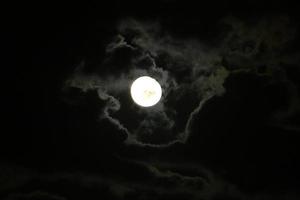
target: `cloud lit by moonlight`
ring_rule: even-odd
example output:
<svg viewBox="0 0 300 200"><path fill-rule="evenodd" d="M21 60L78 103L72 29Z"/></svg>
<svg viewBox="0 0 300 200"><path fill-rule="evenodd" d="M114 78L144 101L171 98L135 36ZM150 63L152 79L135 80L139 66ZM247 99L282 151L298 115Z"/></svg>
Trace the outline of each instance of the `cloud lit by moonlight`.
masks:
<svg viewBox="0 0 300 200"><path fill-rule="evenodd" d="M167 34L165 36L157 35L160 26L128 20L120 22L121 26L117 27L119 33L114 40L107 44L105 58L98 67L105 70L100 73L90 64L83 62L78 66L66 82L67 87L79 88L84 92L91 90L96 90L99 98L104 107L99 114L100 119L107 119L123 133L128 136L123 142L128 145L134 145L154 147L166 147L176 143L186 143L189 137L194 118L208 100L214 96L222 95L225 91L223 84L229 73L221 63L221 57L217 49L208 49L200 42L196 40L183 40L174 38ZM139 106L133 106L130 102L133 102Z"/></svg>

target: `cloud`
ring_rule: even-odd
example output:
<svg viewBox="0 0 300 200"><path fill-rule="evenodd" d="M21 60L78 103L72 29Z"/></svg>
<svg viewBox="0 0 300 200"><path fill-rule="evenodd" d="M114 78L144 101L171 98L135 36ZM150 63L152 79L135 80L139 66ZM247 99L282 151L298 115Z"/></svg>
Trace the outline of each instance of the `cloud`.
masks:
<svg viewBox="0 0 300 200"><path fill-rule="evenodd" d="M211 98L222 95L226 90L223 85L230 73L252 72L265 76L273 77L277 70L284 70L281 65L282 62L291 63L296 63L295 56L290 56L281 51L292 42L295 36L295 29L287 17L265 18L253 24L231 17L222 19L222 23L230 28L223 32L223 36L216 45L209 45L196 38L178 39L156 22L145 22L129 19L120 21L117 29L119 33L113 41L106 46L107 57L94 73L85 73L84 69L89 66L82 66L78 68L65 84L71 87L81 88L84 92L89 89L98 91L100 99L107 101L107 106L100 115L108 120L127 133L125 144L133 144L143 146L166 147L176 143L185 143L190 136L194 118ZM134 79L144 75L152 76L159 81L163 89L163 96L161 101L154 107L147 109L142 109L132 104L129 94L129 87Z"/></svg>
<svg viewBox="0 0 300 200"><path fill-rule="evenodd" d="M103 115L100 116L100 118L104 118L108 119L111 123L117 126L119 130L125 131L128 134L130 134L126 127L123 126L120 122L120 121L115 118L111 117L110 114L112 112L117 112L120 108L120 103L117 99L101 90L102 89L98 89L98 94L99 98L105 101L106 101L106 105L103 110Z"/></svg>
<svg viewBox="0 0 300 200"><path fill-rule="evenodd" d="M41 199L57 200L72 199L83 199L104 198L120 200L125 199L194 199L213 200L222 198L231 199L251 200L272 199L298 199L300 196L292 191L271 194L262 193L252 194L248 194L242 191L235 185L225 180L217 175L213 172L199 165L188 163L176 163L163 161L147 162L121 159L119 166L109 174L99 171L94 173L81 171L71 172L66 171L46 172L39 172L21 167L10 165L0 166L1 170L5 170L7 174L0 174L1 185L1 193L5 200L15 200L24 199L28 200ZM130 167L130 171L127 170L126 166ZM185 174L185 170L190 172Z"/></svg>
<svg viewBox="0 0 300 200"><path fill-rule="evenodd" d="M66 82L66 86L80 88L84 91L97 89L99 98L107 102L106 107L100 115L113 123L120 129L125 131L128 136L125 144L136 144L142 146L165 147L178 142L186 142L189 136L190 125L194 115L199 111L206 101L215 95L221 95L225 90L222 85L227 75L226 69L221 67L221 58L215 50L204 45L194 39L184 40L177 39L168 34L163 34L159 23L144 23L131 19L120 22L118 27L119 33L113 41L106 46L107 57L100 68L111 67L112 71L103 75L99 72L88 74L84 72L84 66L80 66ZM153 77L158 80L162 87L163 91L163 96L161 101L154 107L147 109L142 109L133 105L128 96L130 84L136 78L143 75L148 75ZM185 93L188 93L195 98L186 111L175 108L185 99ZM116 68L119 64L118 60L122 60L124 55L127 55L126 60L122 68ZM127 120L130 111L132 114L131 121Z"/></svg>
<svg viewBox="0 0 300 200"><path fill-rule="evenodd" d="M232 17L227 17L222 20L223 23L229 26L230 30L222 42L222 54L224 57L226 68L230 70L232 73L244 71L251 71L261 76L265 76L270 79L266 85L271 86L282 85L285 89L287 101L287 106L284 108L280 108L273 113L270 120L270 125L293 131L299 131L299 126L291 124L288 121L300 113L299 104L300 104L299 87L297 81L292 79L291 74L298 73L299 65L299 51L293 49L299 27L289 17L281 15L283 16L267 16L252 23Z"/></svg>
<svg viewBox="0 0 300 200"><path fill-rule="evenodd" d="M267 16L251 22L232 17L227 17L222 19L222 24L227 26L229 29L226 34L222 39L222 47L221 49L223 58L226 62L226 67L231 70L252 70L264 75L270 75L279 69L284 70L283 63L296 64L299 60L298 53L289 49L293 44L296 37L297 29L298 28L295 23L286 16Z"/></svg>
<svg viewBox="0 0 300 200"><path fill-rule="evenodd" d="M162 169L158 166L152 164L134 161L126 161L135 169L140 169L133 172L134 176L130 174L126 180L123 179L124 173L129 173L128 171L120 170L121 176L104 176L101 172L95 174L80 172L58 172L52 173L40 172L36 172L19 167L15 167L7 165L10 174L15 174L15 176L1 182L7 184L8 181L12 183L7 188L2 188L2 194L6 194L6 200L28 199L47 199L60 200L78 198L80 197L85 198L89 197L98 198L109 197L112 199L125 199L129 198L134 199L199 199L210 199L216 192L220 192L222 187L225 187L228 183L216 181L214 176L209 171L205 171L201 168L195 168L205 174L206 178L199 176L188 176L172 170ZM25 180L20 177L22 171L27 171ZM144 179L136 179L135 176L148 177ZM60 190L63 186L64 190Z"/></svg>

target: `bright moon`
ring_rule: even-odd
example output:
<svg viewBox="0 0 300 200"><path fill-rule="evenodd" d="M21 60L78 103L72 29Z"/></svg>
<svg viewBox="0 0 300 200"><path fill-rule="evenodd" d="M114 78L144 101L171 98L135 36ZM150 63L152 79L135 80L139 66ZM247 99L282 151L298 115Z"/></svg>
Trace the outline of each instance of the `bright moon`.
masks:
<svg viewBox="0 0 300 200"><path fill-rule="evenodd" d="M149 107L154 105L159 102L160 99L162 94L162 90L160 84L154 79L148 76L143 76L138 78L132 83L131 88L131 96L134 102L139 105L143 107Z"/></svg>

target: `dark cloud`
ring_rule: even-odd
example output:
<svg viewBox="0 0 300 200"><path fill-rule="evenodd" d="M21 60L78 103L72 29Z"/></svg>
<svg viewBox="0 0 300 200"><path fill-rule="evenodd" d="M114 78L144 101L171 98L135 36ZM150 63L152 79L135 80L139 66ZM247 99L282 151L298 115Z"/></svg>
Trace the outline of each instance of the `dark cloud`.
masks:
<svg viewBox="0 0 300 200"><path fill-rule="evenodd" d="M283 85L284 89L279 92L285 94L288 100L286 108L281 108L275 112L269 123L278 126L286 127L288 129L298 130L297 126L291 124L287 124L283 121L288 121L288 118L292 118L298 115L300 102L299 95L299 89L297 81L292 79L290 75L291 68L298 68L299 58L298 53L299 55L298 47L295 46L297 42L296 39L298 28L297 24L287 16L266 16L265 18L252 22L244 21L236 18L230 17L223 19L223 23L229 26L230 30L222 42L223 46L224 65L232 72L237 72L245 71L258 73L257 75L269 77L270 81L266 84L273 86Z"/></svg>
<svg viewBox="0 0 300 200"><path fill-rule="evenodd" d="M210 46L197 39L184 39L176 38L163 29L158 22L142 22L132 19L121 21L118 27L119 34L114 41L106 45L107 57L100 69L107 68L110 73L100 74L85 74L78 69L67 82L68 86L81 88L84 92L88 89L97 89L101 99L109 99L103 115L122 130L126 132L128 136L126 143L131 144L147 145L155 147L168 146L177 142L186 142L190 134L191 123L205 102L214 96L222 95L225 91L223 83L230 74L245 71L253 71L260 75L273 76L278 71L283 71L282 62L293 62L294 55L288 55L283 53L295 37L295 27L287 17L266 18L257 22L245 22L233 17L223 18L222 23L228 26L229 30L223 32L223 36L218 45ZM132 81L141 75L151 75L159 81L163 89L163 97L159 104L147 110L143 110L133 106L129 99L129 88ZM139 116L143 116L141 121L132 124L133 119L126 123L126 114L116 114L124 112L122 108L127 106L124 102L131 105L132 110L126 110ZM290 94L294 100L290 104L290 110L296 113L295 106L299 101L298 93L295 88ZM178 106L186 101L187 105L183 111ZM287 81L287 77L280 80ZM118 68L118 72L113 71Z"/></svg>
<svg viewBox="0 0 300 200"><path fill-rule="evenodd" d="M175 163L157 162L153 163L136 161L129 161L128 164L136 169L135 175L124 175L129 172L124 171L117 176L107 176L101 173L67 172L57 172L53 173L45 172L38 172L19 167L15 167L11 165L1 166L10 174L9 179L4 180L2 175L2 184L7 184L6 188L1 187L2 198L6 200L21 200L47 199L59 200L72 199L95 198L124 199L192 199L215 200L220 198L248 200L273 199L296 199L297 196L291 192L283 193L277 196L263 193L254 195L250 195L242 192L234 185L217 176L207 169L196 165L186 164L179 165ZM182 167L193 171L194 175L184 175L181 168ZM26 171L26 177L23 176ZM135 178L139 176L143 178Z"/></svg>
<svg viewBox="0 0 300 200"><path fill-rule="evenodd" d="M297 29L293 21L283 16L277 17L268 16L250 21L232 17L223 18L219 23L223 28L213 44L195 37L185 39L175 36L159 23L131 19L120 21L115 39L106 45L106 56L98 71L86 73L84 68L89 68L88 64L79 66L66 82L66 87L78 88L84 92L97 90L98 98L106 104L99 114L101 120L107 120L121 131L126 133L125 148L136 147L134 155L146 156L150 146L157 150L176 151L177 160L199 160L196 168L191 175L181 171L178 163L165 167L160 163L139 162L148 179L140 182L135 180L120 184L118 179L113 190L123 198L142 199L176 198L185 199L221 199L225 197L229 199L281 199L294 198L292 193L265 194L260 189L258 193L251 193L244 188L256 182L255 169L260 174L273 174L257 163L264 154L256 154L268 137L255 134L259 130L272 131L275 136L283 133L270 127L275 127L295 132L300 131L296 118L299 114L299 89L296 78L291 75L291 71L296 70L298 61L296 50L293 46ZM146 109L138 107L130 100L129 87L133 80L141 75L151 75L159 81L163 89L163 98L156 106ZM198 163L202 161L206 163L221 162L220 169L215 165L216 172L227 171L233 183L224 180L225 174L219 176L209 170L202 169ZM258 158L247 161L249 152L243 152L247 146ZM241 174L231 177L233 169L246 174L252 174L253 178ZM279 185L285 186L289 184L289 180L281 177ZM271 187L267 180L262 178L260 186ZM171 153L158 152L159 157L175 156ZM168 187L176 188L176 192L168 192ZM248 140L258 149L249 148ZM273 161L263 163L273 169L269 164ZM253 141L257 136L259 143ZM285 172L277 175L284 176ZM295 120L292 124L289 119Z"/></svg>
<svg viewBox="0 0 300 200"><path fill-rule="evenodd" d="M239 194L233 187L231 190L229 184L220 180L215 177L208 170L201 169L202 174L206 174L206 179L199 176L187 176L171 170L162 170L155 166L148 163L134 162L130 162L131 167L143 169L135 172L143 177L146 175L146 179L138 179L129 176L125 181L122 177L124 176L108 177L102 174L70 173L44 173L31 171L18 167L6 166L11 175L8 180L2 180L2 184L13 183L2 189L2 193L7 200L18 199L40 199L38 198L59 200L68 199L75 199L86 198L92 195L101 197L105 197L115 199L125 199L129 198L136 199L187 199L210 199L214 196L215 192L221 193L225 192L232 196ZM26 178L22 175L21 171L26 171ZM172 190L176 187L176 191Z"/></svg>
<svg viewBox="0 0 300 200"><path fill-rule="evenodd" d="M284 15L282 11L269 12L274 6L281 9L281 4L255 1L255 3L242 2L237 5L242 9L235 10L236 3L211 1L192 3L175 1L155 2L138 2L110 1L113 11L106 15L109 6L97 7L87 15L79 12L85 10L80 3L78 11L69 6L61 8L62 14L69 10L73 13L63 20L61 14L52 11L27 20L25 12L20 19L23 25L16 32L21 35L20 41L14 39L14 33L5 35L4 49L14 54L20 45L22 57L10 56L8 64L14 63L9 72L4 74L6 82L14 85L11 90L4 98L10 106L4 105L6 114L2 115L14 122L6 123L1 135L0 199L52 199L56 200L79 199L181 199L197 199L210 200L233 199L254 200L299 199L299 142L300 118L299 43L298 22L294 16L298 11ZM162 86L163 96L159 104L149 108L142 108L133 103L129 93L131 84L136 77L148 75L158 80ZM33 55L25 56L26 51ZM261 4L266 9L259 9Z"/></svg>
<svg viewBox="0 0 300 200"><path fill-rule="evenodd" d="M85 74L78 69L74 74L67 82L67 86L82 88L83 92L89 89L97 89L100 98L109 97L108 106L104 111L106 117L121 129L126 131L128 135L127 144L136 144L156 147L169 145L178 142L185 142L189 134L189 124L193 117L200 109L203 104L212 96L217 95L221 95L226 90L221 86L228 75L227 71L221 64L221 58L215 49L206 46L194 39L188 40L177 40L169 34L163 32L158 23L143 23L132 19L124 21L121 21L118 28L120 33L115 40L107 46L108 57L100 68L106 67L108 62L112 62L109 66L117 67L120 72L105 75L97 74ZM129 124L133 122L126 122L126 116L122 116L123 103L117 99L126 98L123 102L128 102L129 88L132 81L137 77L144 75L150 75L159 81L163 89L163 96L161 101L155 107L143 110L129 103L133 109L129 111L143 118L133 126ZM187 109L181 111L175 107L189 99L185 97L185 92L191 95L192 101ZM128 55L129 60L121 63L122 67L118 67L119 63L113 63L117 60L125 60L116 58L118 57L120 49L123 53L119 55ZM164 64L159 64L161 59L165 59ZM188 71L185 75L181 74L182 70ZM163 58L167 55L167 59Z"/></svg>

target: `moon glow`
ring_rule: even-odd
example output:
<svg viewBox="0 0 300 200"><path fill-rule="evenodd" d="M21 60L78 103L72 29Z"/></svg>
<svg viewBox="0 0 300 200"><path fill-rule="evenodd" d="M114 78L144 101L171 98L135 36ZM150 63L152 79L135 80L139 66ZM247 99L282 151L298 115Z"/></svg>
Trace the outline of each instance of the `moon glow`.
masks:
<svg viewBox="0 0 300 200"><path fill-rule="evenodd" d="M130 91L131 92L131 96L134 102L140 106L145 107L149 107L154 105L158 103L160 99L162 94L162 90L160 84L154 79L148 76L143 76L138 78L132 83Z"/></svg>

